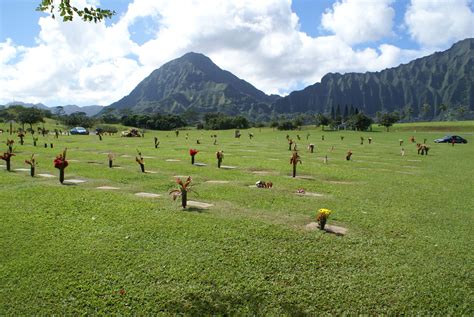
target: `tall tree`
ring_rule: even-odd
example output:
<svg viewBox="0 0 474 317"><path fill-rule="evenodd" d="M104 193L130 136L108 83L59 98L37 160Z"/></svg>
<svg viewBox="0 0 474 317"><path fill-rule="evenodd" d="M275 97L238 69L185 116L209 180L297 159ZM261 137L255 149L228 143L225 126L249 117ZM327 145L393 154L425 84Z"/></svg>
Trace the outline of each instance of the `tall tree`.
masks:
<svg viewBox="0 0 474 317"><path fill-rule="evenodd" d="M397 113L393 112L395 113L383 113L379 116L377 122L378 120L379 125L386 127L387 132L389 132L389 127L390 127L399 120Z"/></svg>
<svg viewBox="0 0 474 317"><path fill-rule="evenodd" d="M36 108L24 108L19 112L18 116L18 120L22 125L27 124L29 124L31 129L32 129L32 125L41 122L43 122L43 115L42 111Z"/></svg>

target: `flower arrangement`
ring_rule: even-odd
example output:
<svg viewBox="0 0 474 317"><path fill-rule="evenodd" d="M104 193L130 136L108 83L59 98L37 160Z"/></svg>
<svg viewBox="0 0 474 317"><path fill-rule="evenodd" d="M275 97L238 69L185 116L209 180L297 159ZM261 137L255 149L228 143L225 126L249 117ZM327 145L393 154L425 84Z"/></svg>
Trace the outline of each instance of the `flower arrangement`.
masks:
<svg viewBox="0 0 474 317"><path fill-rule="evenodd" d="M8 150L11 154L13 151L13 147L12 149L14 142L14 140L7 139L7 141L5 142L8 147Z"/></svg>
<svg viewBox="0 0 474 317"><path fill-rule="evenodd" d="M33 155L32 153L30 160L25 160L25 163L29 165L30 165L30 173L31 177L34 177L35 175L35 168L37 164L34 153Z"/></svg>
<svg viewBox="0 0 474 317"><path fill-rule="evenodd" d="M137 152L138 156L136 156L136 161L140 166L142 174L143 173L145 173L144 157L143 159L141 152L138 149Z"/></svg>
<svg viewBox="0 0 474 317"><path fill-rule="evenodd" d="M293 177L296 177L296 169L297 163L303 164L302 163L302 162L299 155L297 151L294 151L290 159L290 164L294 165L293 166Z"/></svg>
<svg viewBox="0 0 474 317"><path fill-rule="evenodd" d="M23 131L19 131L17 135L20 139L20 144L23 145L24 143L24 139L25 135Z"/></svg>
<svg viewBox="0 0 474 317"><path fill-rule="evenodd" d="M12 156L16 156L10 151L6 151L2 156L1 154L0 159L4 160L6 163L6 167L7 171L10 171L11 169L10 165L11 159Z"/></svg>
<svg viewBox="0 0 474 317"><path fill-rule="evenodd" d="M318 210L318 211L316 219L318 223L321 230L324 230L327 220L332 212L330 209L322 208Z"/></svg>
<svg viewBox="0 0 474 317"><path fill-rule="evenodd" d="M304 194L307 192L302 188L298 189L296 191L297 194Z"/></svg>
<svg viewBox="0 0 474 317"><path fill-rule="evenodd" d="M170 192L169 194L172 195L173 200L177 200L175 199L179 196L181 196L182 203L182 207L186 209L187 203L187 193L192 190L191 189L191 184L192 180L190 175L184 183L180 178L176 178L176 182L179 186L179 188L171 191Z"/></svg>
<svg viewBox="0 0 474 317"><path fill-rule="evenodd" d="M113 161L115 157L115 155L111 152L107 154L109 155L108 156L109 168L112 168L113 166Z"/></svg>
<svg viewBox="0 0 474 317"><path fill-rule="evenodd" d="M194 164L195 160L195 156L199 151L195 149L191 149L190 148L189 153L191 157L191 163Z"/></svg>
<svg viewBox="0 0 474 317"><path fill-rule="evenodd" d="M218 161L218 168L222 167L221 166L222 161L224 157L224 153L221 149L221 151L216 152L216 157Z"/></svg>
<svg viewBox="0 0 474 317"><path fill-rule="evenodd" d="M352 154L353 154L351 150L349 150L346 155L346 159L348 162L351 158Z"/></svg>
<svg viewBox="0 0 474 317"><path fill-rule="evenodd" d="M60 174L59 175L59 180L61 184L64 182L64 171L65 169L68 165L68 161L66 160L66 156L67 148L65 148L64 151L57 156L56 157L53 162L55 168L59 169Z"/></svg>

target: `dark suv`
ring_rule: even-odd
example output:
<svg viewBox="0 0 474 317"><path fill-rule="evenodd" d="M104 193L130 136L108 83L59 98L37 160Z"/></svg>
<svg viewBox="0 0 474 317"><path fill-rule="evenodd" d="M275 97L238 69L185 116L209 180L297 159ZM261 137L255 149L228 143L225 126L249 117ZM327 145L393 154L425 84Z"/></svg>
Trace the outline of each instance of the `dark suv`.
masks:
<svg viewBox="0 0 474 317"><path fill-rule="evenodd" d="M454 139L454 143L467 143L467 140L459 136L455 135L451 136L446 136L442 138L433 140L436 143L452 143Z"/></svg>

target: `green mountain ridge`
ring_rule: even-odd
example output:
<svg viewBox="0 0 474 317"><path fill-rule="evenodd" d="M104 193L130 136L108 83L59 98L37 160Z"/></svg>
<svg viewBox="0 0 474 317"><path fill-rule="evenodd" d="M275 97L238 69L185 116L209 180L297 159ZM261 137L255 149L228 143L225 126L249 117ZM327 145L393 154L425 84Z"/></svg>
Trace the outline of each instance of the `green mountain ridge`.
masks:
<svg viewBox="0 0 474 317"><path fill-rule="evenodd" d="M421 113L423 105L429 105L431 114L426 114L433 117L439 114L441 104L451 107L466 106L473 112L474 100L474 89L473 85L474 73L474 39L466 39L455 44L448 50L417 59L406 64L376 72L337 74L339 73L329 73L322 78L321 82L307 87L300 91L296 91L276 101L274 105L275 111L288 113L297 112L324 112L329 113L332 107L337 106L354 105L367 114L373 115L378 111L388 111L401 110L405 107L411 107L415 115Z"/></svg>

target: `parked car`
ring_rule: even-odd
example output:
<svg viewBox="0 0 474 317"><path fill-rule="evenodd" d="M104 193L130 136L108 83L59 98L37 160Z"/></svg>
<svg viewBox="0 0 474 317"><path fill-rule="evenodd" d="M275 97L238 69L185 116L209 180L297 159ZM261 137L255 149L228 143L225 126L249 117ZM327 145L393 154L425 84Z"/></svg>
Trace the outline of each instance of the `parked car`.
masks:
<svg viewBox="0 0 474 317"><path fill-rule="evenodd" d="M456 135L450 136L449 135L442 138L436 139L433 141L436 143L452 143L454 139L454 143L467 143L467 140L461 137Z"/></svg>
<svg viewBox="0 0 474 317"><path fill-rule="evenodd" d="M82 127L75 127L71 129L70 130L70 134L73 135L89 135L89 131L86 129Z"/></svg>

